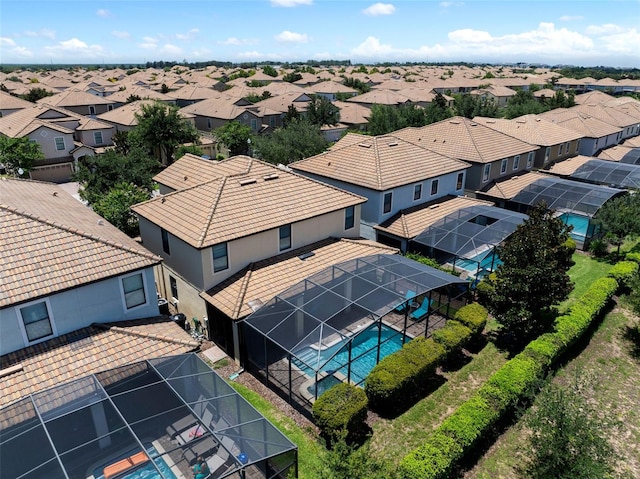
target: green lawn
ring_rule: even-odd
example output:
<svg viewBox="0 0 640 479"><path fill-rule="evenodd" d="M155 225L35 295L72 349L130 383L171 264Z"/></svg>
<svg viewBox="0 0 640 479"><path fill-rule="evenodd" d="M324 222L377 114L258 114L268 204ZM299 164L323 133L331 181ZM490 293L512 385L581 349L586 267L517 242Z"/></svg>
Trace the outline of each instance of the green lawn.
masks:
<svg viewBox="0 0 640 479"><path fill-rule="evenodd" d="M594 281L606 275L613 265L605 261L597 261L587 254L578 252L572 256L574 264L569 271L569 275L575 286L568 299L559 305L560 312L566 311L572 305L575 300L583 294Z"/></svg>

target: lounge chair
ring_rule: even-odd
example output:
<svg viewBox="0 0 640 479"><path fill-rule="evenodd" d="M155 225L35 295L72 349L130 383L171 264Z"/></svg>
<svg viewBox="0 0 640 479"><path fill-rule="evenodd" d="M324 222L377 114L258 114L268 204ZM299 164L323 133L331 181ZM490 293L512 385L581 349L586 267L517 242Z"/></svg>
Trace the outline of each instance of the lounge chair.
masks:
<svg viewBox="0 0 640 479"><path fill-rule="evenodd" d="M208 432L207 428L211 425L213 418L213 414L210 409L206 409L202 417L202 423L199 422L178 433L175 437L176 442L180 445L186 444L195 439L204 435Z"/></svg>
<svg viewBox="0 0 640 479"><path fill-rule="evenodd" d="M416 293L415 292L411 290L407 290L405 294L405 302L402 303L395 308L395 312L396 311L400 313L404 312L404 311L409 303L410 304L412 300L416 297Z"/></svg>
<svg viewBox="0 0 640 479"><path fill-rule="evenodd" d="M194 444L188 443L187 447L183 452L183 456L188 463L192 466L196 461L199 456L205 457L209 457L216 448L219 450L219 445L211 436L201 439L192 441Z"/></svg>
<svg viewBox="0 0 640 479"><path fill-rule="evenodd" d="M223 448L218 448L218 449L215 455L207 459L206 462L213 477L217 477L216 472L224 466L227 462L230 456L227 450Z"/></svg>
<svg viewBox="0 0 640 479"><path fill-rule="evenodd" d="M429 312L430 302L429 298L424 298L421 305L415 310L411 312L410 316L412 320L418 321L422 320Z"/></svg>

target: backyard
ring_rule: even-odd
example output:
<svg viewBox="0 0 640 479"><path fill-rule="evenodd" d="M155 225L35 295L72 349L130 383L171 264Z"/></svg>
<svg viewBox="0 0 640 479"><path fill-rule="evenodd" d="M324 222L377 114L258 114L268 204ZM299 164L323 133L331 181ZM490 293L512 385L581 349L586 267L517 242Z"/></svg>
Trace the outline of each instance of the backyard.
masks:
<svg viewBox="0 0 640 479"><path fill-rule="evenodd" d="M628 477L640 477L640 398L637 393L640 388L640 361L638 353L628 338L631 327L640 321L624 307L624 299L604 319L582 349L557 372L555 380L560 381L574 370L579 369L595 374L603 379L596 390L598 396L591 398L623 421L623 428L617 436L616 447L622 457L620 467L629 473ZM377 459L397 465L406 453L420 445L439 424L482 385L484 381L506 362L507 354L489 341L462 355L457 365L439 369L437 382L432 393L396 418L385 419L370 413L369 420L373 433L370 443L372 453ZM257 393L245 385L232 383L237 390L291 439L299 448L299 477L303 479L316 477L326 451L318 440L316 431L312 424L298 414L292 413L284 401L264 398L264 391ZM470 470L460 476L466 479L516 478L514 467L518 461L518 449L524 439L523 431L517 424L504 432ZM612 264L606 261L598 261L583 253L576 253L573 258L575 263L569 272L575 288L570 297L558 308L563 312L584 292L593 281L606 275ZM495 329L496 323L489 323L487 330Z"/></svg>

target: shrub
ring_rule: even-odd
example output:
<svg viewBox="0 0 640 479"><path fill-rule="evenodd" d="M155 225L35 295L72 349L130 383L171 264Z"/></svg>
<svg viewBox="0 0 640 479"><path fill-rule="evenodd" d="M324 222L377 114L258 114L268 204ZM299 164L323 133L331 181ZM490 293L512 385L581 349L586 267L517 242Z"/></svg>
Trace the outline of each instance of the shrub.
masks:
<svg viewBox="0 0 640 479"><path fill-rule="evenodd" d="M632 279L638 272L639 264L633 261L620 261L613 266L608 273L608 277L613 278L616 280L621 288L628 288Z"/></svg>
<svg viewBox="0 0 640 479"><path fill-rule="evenodd" d="M625 257L627 261L633 261L640 264L640 252L628 252Z"/></svg>
<svg viewBox="0 0 640 479"><path fill-rule="evenodd" d="M565 262L570 265L572 261L572 256L575 252L577 248L576 242L573 238L569 237L560 247L565 258Z"/></svg>
<svg viewBox="0 0 640 479"><path fill-rule="evenodd" d="M423 389L434 373L438 365L445 357L445 348L433 340L420 337L412 340L404 345L402 349L384 358L374 367L365 380L365 391L371 407L380 411L392 411L404 405L414 397L417 391Z"/></svg>
<svg viewBox="0 0 640 479"><path fill-rule="evenodd" d="M602 257L606 255L608 251L608 246L605 240L599 239L593 239L589 244L588 249L591 254L595 257Z"/></svg>
<svg viewBox="0 0 640 479"><path fill-rule="evenodd" d="M461 349L469 342L473 334L471 330L460 322L453 320L448 320L442 328L434 332L432 336L435 342L441 344L448 353Z"/></svg>
<svg viewBox="0 0 640 479"><path fill-rule="evenodd" d="M462 456L463 451L459 444L451 437L438 430L436 430L422 446L412 451L402 459L399 469L399 474L402 479L421 479L447 477L451 471L455 462Z"/></svg>
<svg viewBox="0 0 640 479"><path fill-rule="evenodd" d="M339 436L344 430L349 435L357 434L365 429L365 422L367 415L367 398L364 391L359 387L346 383L341 383L324 392L314 403L312 411L315 423L320 429L322 435L330 441Z"/></svg>
<svg viewBox="0 0 640 479"><path fill-rule="evenodd" d="M488 316L488 310L478 303L471 303L459 309L455 315L454 320L458 321L470 329L474 334L482 332L486 324Z"/></svg>

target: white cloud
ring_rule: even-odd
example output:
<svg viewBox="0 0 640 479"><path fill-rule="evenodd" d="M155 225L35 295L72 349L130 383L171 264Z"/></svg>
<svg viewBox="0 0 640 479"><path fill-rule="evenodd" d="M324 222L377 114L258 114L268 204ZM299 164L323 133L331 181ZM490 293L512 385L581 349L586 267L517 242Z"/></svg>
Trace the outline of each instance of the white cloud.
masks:
<svg viewBox="0 0 640 479"><path fill-rule="evenodd" d="M439 3L440 7L444 8L457 7L463 6L464 4L463 2L449 1L444 1Z"/></svg>
<svg viewBox="0 0 640 479"><path fill-rule="evenodd" d="M299 5L312 5L314 0L271 0L271 6L276 7L295 7Z"/></svg>
<svg viewBox="0 0 640 479"><path fill-rule="evenodd" d="M560 21L567 22L583 20L584 18L583 16L577 15L574 16L570 15L564 15L559 18Z"/></svg>
<svg viewBox="0 0 640 479"><path fill-rule="evenodd" d="M288 31L284 31L274 37L277 41L287 43L308 43L308 38L307 34L302 34Z"/></svg>
<svg viewBox="0 0 640 479"><path fill-rule="evenodd" d="M180 40L187 41L193 40L198 33L199 33L199 29L195 28L193 28L186 33L184 34L176 34L176 38Z"/></svg>
<svg viewBox="0 0 640 479"><path fill-rule="evenodd" d="M236 46L245 45L257 44L258 42L257 40L253 39L241 39L234 37L230 37L224 40L216 42L221 45L232 45Z"/></svg>
<svg viewBox="0 0 640 479"><path fill-rule="evenodd" d="M636 28L617 33L603 36L598 40L602 42L606 51L614 53L627 53L637 58L638 52L638 45L640 45L640 33Z"/></svg>
<svg viewBox="0 0 640 479"><path fill-rule="evenodd" d="M182 48L172 44L166 44L161 47L158 52L159 54L174 55L174 56L183 54L183 52Z"/></svg>
<svg viewBox="0 0 640 479"><path fill-rule="evenodd" d="M129 39L131 38L131 34L129 32L123 31L117 31L115 30L111 32L112 35L120 39Z"/></svg>
<svg viewBox="0 0 640 479"><path fill-rule="evenodd" d="M364 15L373 16L390 15L394 13L395 9L394 5L381 3L380 2L374 4L363 10Z"/></svg>
<svg viewBox="0 0 640 479"><path fill-rule="evenodd" d="M8 47L16 46L16 44L14 40L10 38L6 37L0 37L0 46L10 46Z"/></svg>
<svg viewBox="0 0 640 479"><path fill-rule="evenodd" d="M201 48L191 52L191 57L196 58L200 58L209 59L211 56L211 52L209 49L205 48Z"/></svg>
<svg viewBox="0 0 640 479"><path fill-rule="evenodd" d="M108 10L104 9L100 9L98 10L97 10L96 14L101 17L106 18L111 16L111 12Z"/></svg>
<svg viewBox="0 0 640 479"><path fill-rule="evenodd" d="M491 35L487 32L483 31L468 29L461 29L449 33L448 38L455 43L469 43L473 44L478 43L490 42L492 39Z"/></svg>
<svg viewBox="0 0 640 479"><path fill-rule="evenodd" d="M41 37L48 38L54 41L56 32L53 30L46 29L42 29L36 32L34 31L26 31L25 30L24 35L30 37Z"/></svg>
<svg viewBox="0 0 640 479"><path fill-rule="evenodd" d="M238 58L246 60L266 60L281 61L285 59L281 56L274 53L264 53L256 51L249 51L243 52L238 54Z"/></svg>
<svg viewBox="0 0 640 479"><path fill-rule="evenodd" d="M33 57L33 53L26 48L18 45L13 39L6 37L0 37L0 45L3 49L3 54L5 58L12 59L22 59L29 58Z"/></svg>
<svg viewBox="0 0 640 479"><path fill-rule="evenodd" d="M364 42L352 50L352 53L357 56L366 57L383 57L389 55L395 56L394 53L399 51L394 49L391 45L383 45L376 37L369 36Z"/></svg>
<svg viewBox="0 0 640 479"><path fill-rule="evenodd" d="M71 58L96 58L103 57L106 53L104 48L102 46L95 44L90 45L76 38L73 38L68 40L62 41L55 45L47 46L43 47L46 54L53 57L62 58L66 57Z"/></svg>
<svg viewBox="0 0 640 479"><path fill-rule="evenodd" d="M597 35L595 36L622 33L626 30L622 27L614 24L605 24L601 25L591 25L586 28L586 33L590 35Z"/></svg>
<svg viewBox="0 0 640 479"><path fill-rule="evenodd" d="M146 43L156 43L160 40L156 39L158 38L146 36L144 37L143 38L143 42Z"/></svg>
<svg viewBox="0 0 640 479"><path fill-rule="evenodd" d="M138 45L140 48L147 49L154 49L158 47L157 43L145 42Z"/></svg>

